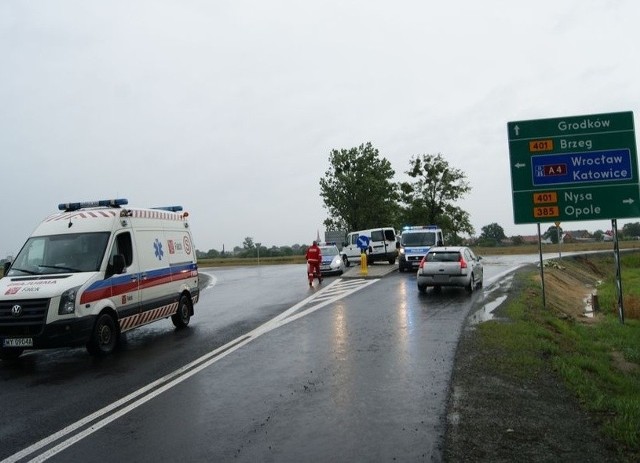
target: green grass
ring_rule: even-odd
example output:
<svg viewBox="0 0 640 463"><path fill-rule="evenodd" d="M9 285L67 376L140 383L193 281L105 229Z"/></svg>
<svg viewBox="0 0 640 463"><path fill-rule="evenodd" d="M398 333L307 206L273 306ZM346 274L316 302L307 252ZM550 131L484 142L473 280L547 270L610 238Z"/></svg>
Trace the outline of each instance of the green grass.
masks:
<svg viewBox="0 0 640 463"><path fill-rule="evenodd" d="M531 380L545 368L552 367L569 389L575 394L586 409L598 417L604 432L626 448L634 452L640 451L640 322L638 318L626 317L624 325L618 318L614 275L609 276L599 289L600 302L603 309L596 322L584 323L565 317L560 317L552 309L542 307L541 289L534 272L517 274L519 290L507 303L505 309L509 322L489 321L478 326L484 348L500 349L500 358L496 358L493 367L500 373L514 376L524 381ZM638 295L640 286L640 256L634 254L622 257L624 299L632 295ZM611 257L592 257L592 261L614 271Z"/></svg>

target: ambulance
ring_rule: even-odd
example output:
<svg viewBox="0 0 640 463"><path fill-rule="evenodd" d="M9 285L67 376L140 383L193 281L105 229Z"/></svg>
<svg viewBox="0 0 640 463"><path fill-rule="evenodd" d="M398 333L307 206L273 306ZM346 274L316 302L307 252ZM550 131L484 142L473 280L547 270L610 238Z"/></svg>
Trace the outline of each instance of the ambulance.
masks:
<svg viewBox="0 0 640 463"><path fill-rule="evenodd" d="M185 328L189 323L199 296L197 263L187 213L179 206L152 208L129 208L127 199L106 200L59 204L59 212L44 219L28 239L12 263L5 265L4 277L0 281L0 358L6 360L16 359L24 350L84 345L91 354L101 356L110 354L117 346L121 333L152 322L170 317L176 328Z"/></svg>

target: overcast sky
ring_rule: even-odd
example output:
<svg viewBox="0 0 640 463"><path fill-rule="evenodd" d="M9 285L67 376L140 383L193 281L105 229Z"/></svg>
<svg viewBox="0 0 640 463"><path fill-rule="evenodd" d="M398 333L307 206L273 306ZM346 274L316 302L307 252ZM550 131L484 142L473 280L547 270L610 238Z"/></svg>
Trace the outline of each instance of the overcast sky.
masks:
<svg viewBox="0 0 640 463"><path fill-rule="evenodd" d="M473 190L459 205L469 212L477 235L483 226L497 221L509 236L536 234L536 225L514 225L506 123L510 121L625 111L637 113L640 100L640 4L637 0L437 1L307 1L293 0L173 1L5 0L0 3L0 148L3 179L1 257L16 253L35 226L62 202L124 197L133 206L182 205L190 214L196 247L201 250L239 247L247 235L266 247L310 243L328 215L319 194L319 180L329 167L329 151L371 142L392 165L401 181L413 155L442 153L447 162L465 172ZM610 229L610 221L563 223L564 229Z"/></svg>

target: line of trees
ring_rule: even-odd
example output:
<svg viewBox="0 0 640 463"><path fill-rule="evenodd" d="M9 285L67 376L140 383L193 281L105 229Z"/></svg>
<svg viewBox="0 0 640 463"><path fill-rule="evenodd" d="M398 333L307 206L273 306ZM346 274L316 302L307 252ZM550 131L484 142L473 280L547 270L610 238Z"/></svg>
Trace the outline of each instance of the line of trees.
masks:
<svg viewBox="0 0 640 463"><path fill-rule="evenodd" d="M390 225L400 231L404 225L439 225L444 231L446 243L459 244L464 241L463 235L473 236L475 232L468 213L456 204L472 190L464 171L451 166L441 153L415 155L410 158L405 181L395 181L395 172L391 165L371 143L367 142L356 147L332 150L329 155L329 167L319 181L321 197L329 215L323 222L326 230L351 231ZM307 245L298 245L268 248L246 236L242 247L236 246L232 252L221 252L212 249L206 252L197 251L198 258L239 257L278 257L300 255L306 252ZM507 239L503 228L496 222L483 227L475 244L486 246L498 245ZM640 223L625 224L621 236L640 240ZM555 226L551 226L542 237L557 243L557 231ZM522 244L522 237L515 236L510 238L511 244ZM599 230L592 235L597 240L602 239L606 233Z"/></svg>
<svg viewBox="0 0 640 463"><path fill-rule="evenodd" d="M497 222L481 227L481 234L472 244L485 247L498 246L503 244L518 245L524 244L524 240L522 236L513 236L508 238L505 234L503 229ZM568 238L574 241L588 240L597 242L605 240L607 236L611 238L612 232L608 231L597 230L592 233L585 230L579 230L568 233L575 236ZM640 240L640 222L626 223L618 233L619 240ZM565 232L561 226L551 225L547 229L541 236L541 240L557 244L560 237L566 239Z"/></svg>
<svg viewBox="0 0 640 463"><path fill-rule="evenodd" d="M266 258L273 257L288 257L298 255L305 255L308 245L303 245L295 244L291 246L275 246L267 247L262 245L262 243L256 243L252 237L245 237L242 247L238 246L234 247L232 252L221 252L212 248L207 253L196 249L196 255L198 259L213 259L230 257L239 258L253 258L262 257Z"/></svg>

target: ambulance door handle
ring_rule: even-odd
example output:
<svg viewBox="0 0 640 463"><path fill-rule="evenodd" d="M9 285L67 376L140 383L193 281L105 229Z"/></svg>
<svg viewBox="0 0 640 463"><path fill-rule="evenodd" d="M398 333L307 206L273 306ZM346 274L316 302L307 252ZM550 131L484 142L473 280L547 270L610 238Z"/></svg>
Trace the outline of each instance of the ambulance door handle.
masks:
<svg viewBox="0 0 640 463"><path fill-rule="evenodd" d="M137 275L131 275L131 281L135 281L134 282L138 280L138 279Z"/></svg>

